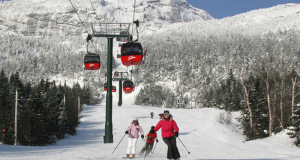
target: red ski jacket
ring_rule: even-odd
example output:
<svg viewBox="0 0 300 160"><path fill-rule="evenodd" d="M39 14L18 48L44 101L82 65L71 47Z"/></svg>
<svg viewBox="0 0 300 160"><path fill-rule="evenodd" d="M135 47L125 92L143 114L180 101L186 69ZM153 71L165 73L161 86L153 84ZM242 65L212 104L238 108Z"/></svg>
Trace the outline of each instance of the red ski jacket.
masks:
<svg viewBox="0 0 300 160"><path fill-rule="evenodd" d="M162 129L162 136L163 138L170 137L171 137L175 136L175 132L178 132L179 130L179 129L175 121L171 118L167 119L164 119L158 122L158 123L154 129L156 131L158 131L161 127Z"/></svg>
<svg viewBox="0 0 300 160"><path fill-rule="evenodd" d="M149 132L146 136L147 142L148 143L154 143L154 139L155 140L157 136L156 132L152 133Z"/></svg>

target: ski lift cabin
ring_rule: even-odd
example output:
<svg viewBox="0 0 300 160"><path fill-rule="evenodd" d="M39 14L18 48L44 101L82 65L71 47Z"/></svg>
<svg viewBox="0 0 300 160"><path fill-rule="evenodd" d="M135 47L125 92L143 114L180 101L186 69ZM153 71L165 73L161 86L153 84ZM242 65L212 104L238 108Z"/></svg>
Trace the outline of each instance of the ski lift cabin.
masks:
<svg viewBox="0 0 300 160"><path fill-rule="evenodd" d="M112 92L116 92L116 86L112 86ZM107 83L104 83L104 90L107 91Z"/></svg>
<svg viewBox="0 0 300 160"><path fill-rule="evenodd" d="M100 68L100 56L97 54L93 53L89 53L85 55L84 59L84 63L86 70L99 70Z"/></svg>
<svg viewBox="0 0 300 160"><path fill-rule="evenodd" d="M142 45L139 43L131 42L127 42L129 43L123 43L121 49L121 60L122 64L126 66L135 65L140 65L143 57L143 52Z"/></svg>
<svg viewBox="0 0 300 160"><path fill-rule="evenodd" d="M107 91L107 83L104 83L104 90Z"/></svg>
<svg viewBox="0 0 300 160"><path fill-rule="evenodd" d="M134 87L134 86L133 82L129 80L125 80L123 83L123 91L126 93L131 93L133 91Z"/></svg>
<svg viewBox="0 0 300 160"><path fill-rule="evenodd" d="M116 92L116 86L112 86L112 92Z"/></svg>

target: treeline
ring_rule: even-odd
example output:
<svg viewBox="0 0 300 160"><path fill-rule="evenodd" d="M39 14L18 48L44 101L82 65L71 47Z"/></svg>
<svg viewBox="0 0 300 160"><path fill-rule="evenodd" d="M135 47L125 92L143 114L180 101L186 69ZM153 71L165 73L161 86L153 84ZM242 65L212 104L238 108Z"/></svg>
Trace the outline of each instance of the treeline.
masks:
<svg viewBox="0 0 300 160"><path fill-rule="evenodd" d="M1 134L0 141L4 144L14 144L15 136L15 131L14 127L15 123L15 115L16 93L17 90L17 105L18 109L17 116L17 143L22 145L39 146L49 144L53 144L58 140L65 138L68 135L75 135L76 131L75 129L78 124L78 110L81 109L84 104L89 104L92 99L89 87L80 88L79 84L76 84L71 88L66 85L57 85L53 82L42 80L41 79L39 85L33 86L29 83L23 83L20 79L18 72L11 75L9 79L2 69L0 76L0 126L2 133L5 129L5 133ZM78 102L80 102L80 108L78 106Z"/></svg>

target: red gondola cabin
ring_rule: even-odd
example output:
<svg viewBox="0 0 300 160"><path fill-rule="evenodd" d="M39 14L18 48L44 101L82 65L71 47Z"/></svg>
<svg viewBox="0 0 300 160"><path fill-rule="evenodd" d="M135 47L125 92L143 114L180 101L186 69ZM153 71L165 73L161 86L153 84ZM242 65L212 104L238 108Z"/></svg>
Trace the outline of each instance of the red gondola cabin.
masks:
<svg viewBox="0 0 300 160"><path fill-rule="evenodd" d="M112 92L116 92L116 86L112 86Z"/></svg>
<svg viewBox="0 0 300 160"><path fill-rule="evenodd" d="M98 54L92 53L88 53L90 54L86 54L84 58L84 63L86 70L99 70L100 68L100 56Z"/></svg>
<svg viewBox="0 0 300 160"><path fill-rule="evenodd" d="M126 66L135 65L140 65L143 57L143 51L142 47L140 43L129 42L127 43L123 43L121 49L121 60L122 64Z"/></svg>
<svg viewBox="0 0 300 160"><path fill-rule="evenodd" d="M116 92L116 86L112 86L112 92ZM104 90L107 91L107 83L105 83L104 86Z"/></svg>
<svg viewBox="0 0 300 160"><path fill-rule="evenodd" d="M131 93L133 91L134 87L133 82L129 80L127 80L123 82L123 91L126 93Z"/></svg>
<svg viewBox="0 0 300 160"><path fill-rule="evenodd" d="M104 83L104 90L107 91L107 83Z"/></svg>

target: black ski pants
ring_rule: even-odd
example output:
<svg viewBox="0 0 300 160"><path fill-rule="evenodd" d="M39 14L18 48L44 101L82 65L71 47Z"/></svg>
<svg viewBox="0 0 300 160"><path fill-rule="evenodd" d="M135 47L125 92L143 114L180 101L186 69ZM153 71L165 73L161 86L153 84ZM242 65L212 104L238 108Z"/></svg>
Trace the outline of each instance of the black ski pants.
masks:
<svg viewBox="0 0 300 160"><path fill-rule="evenodd" d="M180 158L180 154L177 147L176 143L176 139L174 136L172 137L163 138L163 141L167 144L168 148L167 155L167 159L169 159L176 158L174 159Z"/></svg>
<svg viewBox="0 0 300 160"><path fill-rule="evenodd" d="M146 150L146 155L147 155L152 151L153 145L155 143L146 143L145 145L140 152L141 156Z"/></svg>

